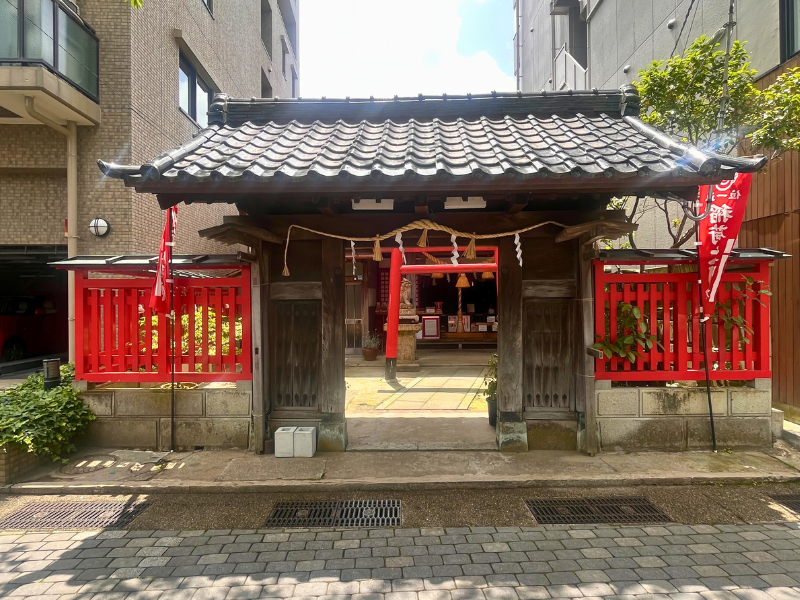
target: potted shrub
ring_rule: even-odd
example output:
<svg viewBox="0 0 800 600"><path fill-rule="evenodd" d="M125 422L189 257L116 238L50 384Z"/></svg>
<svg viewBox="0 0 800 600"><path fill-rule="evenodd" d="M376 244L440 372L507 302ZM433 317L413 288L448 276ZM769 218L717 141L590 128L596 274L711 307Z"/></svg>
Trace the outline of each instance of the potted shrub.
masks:
<svg viewBox="0 0 800 600"><path fill-rule="evenodd" d="M381 338L376 332L368 332L366 336L364 337L362 345L362 355L365 361L374 361L377 359L378 353L381 343Z"/></svg>
<svg viewBox="0 0 800 600"><path fill-rule="evenodd" d="M486 398L488 408L489 424L496 427L497 411L497 378L498 356L495 352L491 357L488 364L488 370L484 378L484 382L488 387L483 391Z"/></svg>

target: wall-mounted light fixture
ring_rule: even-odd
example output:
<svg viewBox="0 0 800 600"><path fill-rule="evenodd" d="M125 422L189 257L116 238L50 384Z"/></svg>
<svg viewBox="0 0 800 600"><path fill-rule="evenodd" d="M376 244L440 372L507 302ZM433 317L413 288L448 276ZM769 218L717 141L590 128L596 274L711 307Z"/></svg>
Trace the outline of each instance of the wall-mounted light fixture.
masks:
<svg viewBox="0 0 800 600"><path fill-rule="evenodd" d="M108 222L104 219L100 217L97 217L91 221L89 225L89 231L94 235L98 237L102 237L108 234L110 227Z"/></svg>

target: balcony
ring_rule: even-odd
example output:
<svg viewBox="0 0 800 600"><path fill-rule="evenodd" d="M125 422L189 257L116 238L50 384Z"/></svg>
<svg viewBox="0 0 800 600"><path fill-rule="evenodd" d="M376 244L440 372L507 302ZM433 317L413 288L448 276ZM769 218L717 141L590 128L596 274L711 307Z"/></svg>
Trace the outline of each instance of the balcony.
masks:
<svg viewBox="0 0 800 600"><path fill-rule="evenodd" d="M96 103L99 97L98 56L99 41L94 32L77 14L77 8L69 3L63 3L59 0L0 0L0 66L40 67L66 81Z"/></svg>
<svg viewBox="0 0 800 600"><path fill-rule="evenodd" d="M568 52L565 44L560 49L553 62L553 78L552 80L553 90L585 90L589 89L589 83L588 70L582 67L580 63Z"/></svg>

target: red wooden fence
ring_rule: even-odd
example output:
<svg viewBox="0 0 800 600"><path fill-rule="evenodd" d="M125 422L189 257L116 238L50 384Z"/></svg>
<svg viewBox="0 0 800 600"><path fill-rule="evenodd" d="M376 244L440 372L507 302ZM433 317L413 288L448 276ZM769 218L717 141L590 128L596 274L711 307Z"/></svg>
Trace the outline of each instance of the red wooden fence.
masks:
<svg viewBox="0 0 800 600"><path fill-rule="evenodd" d="M705 380L703 350L700 343L697 273L609 273L604 271L605 262L595 261L595 334L615 342L618 329L618 309L621 301L639 307L645 320L649 322L648 336L656 336L652 349L637 348L642 356L633 362L619 357L597 359L595 376L597 380L643 381ZM743 316L754 331L747 336L751 343L744 343L737 327L726 330L723 320L707 321L705 334L712 380L747 380L770 377L769 297L763 294L757 297L764 305L752 300L744 300L744 315L740 314L740 294L734 289L733 284L743 285L745 275L756 279L755 290L769 286L769 262L760 262L747 272L729 271L723 275L717 301L731 307L732 316Z"/></svg>
<svg viewBox="0 0 800 600"><path fill-rule="evenodd" d="M149 307L152 278L89 279L82 271L76 271L76 379L94 382L169 382L171 358L169 317L154 314ZM251 361L250 276L249 267L242 267L240 276L220 278L175 277L175 380L179 382L228 382L252 379Z"/></svg>

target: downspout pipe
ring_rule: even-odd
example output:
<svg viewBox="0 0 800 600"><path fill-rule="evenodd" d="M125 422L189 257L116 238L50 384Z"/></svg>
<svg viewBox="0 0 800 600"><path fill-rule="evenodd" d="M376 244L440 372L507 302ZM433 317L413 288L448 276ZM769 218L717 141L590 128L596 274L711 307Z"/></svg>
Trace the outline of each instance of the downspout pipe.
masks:
<svg viewBox="0 0 800 600"><path fill-rule="evenodd" d="M75 121L67 121L66 127L61 125L38 112L35 107L33 96L25 96L25 108L28 115L47 126L65 136L67 141L67 241L68 259L78 255L76 227L78 218L77 201L77 182L78 178L77 159L77 125ZM68 308L69 362L75 362L75 349L75 273L71 269L68 273Z"/></svg>

